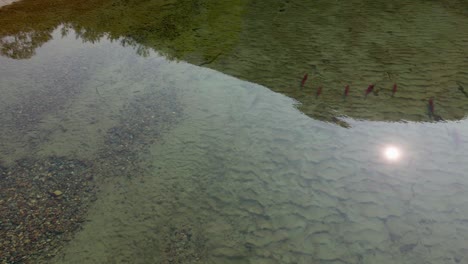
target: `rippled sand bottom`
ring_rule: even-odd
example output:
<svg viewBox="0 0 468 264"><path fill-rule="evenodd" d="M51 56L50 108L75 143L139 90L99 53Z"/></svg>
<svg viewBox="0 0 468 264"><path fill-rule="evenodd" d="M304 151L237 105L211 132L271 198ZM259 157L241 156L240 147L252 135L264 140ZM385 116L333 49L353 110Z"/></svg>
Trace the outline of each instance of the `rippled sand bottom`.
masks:
<svg viewBox="0 0 468 264"><path fill-rule="evenodd" d="M38 157L57 155L91 160L103 168L96 175L101 190L82 228L54 259L52 263L409 263L464 263L468 258L464 243L468 236L467 221L468 183L464 174L468 169L463 156L466 152L468 128L467 120L442 123L397 123L349 120L351 129L312 119L298 111L295 101L261 86L236 79L214 71L181 62L170 62L154 53L145 58L136 55L135 51L104 40L93 45L80 43L70 36L45 44L31 62L8 62L18 72L5 75L2 82L23 84L24 90L5 90L4 95L11 99L2 109L21 111L22 116L41 108L41 102L20 109L21 102L35 102L17 93L30 93L40 86L36 98L50 98L39 91L53 91L58 106L33 117L23 130L15 130L14 123L3 115L2 140L2 156L13 158L32 153ZM50 70L55 68L69 69L70 75L34 82L20 73L40 65ZM382 154L388 145L398 146L402 159L390 162ZM30 131L23 135L11 131ZM162 115L162 109L174 109ZM166 122L152 122L152 117Z"/></svg>
<svg viewBox="0 0 468 264"><path fill-rule="evenodd" d="M463 263L468 261L468 255L464 243L468 237L468 188L466 155L468 127L467 120L441 123L396 123L347 119L350 129L312 119L297 110L295 101L259 85L240 80L218 72L181 62L171 62L154 53L142 58L133 50L105 40L91 44L70 36L61 38L58 30L54 32L55 39L37 50L37 55L28 61L14 61L2 58L2 88L1 121L1 158L9 162L26 155L45 157L53 155L92 160L103 167L96 176L101 185L101 190L84 226L54 259L55 263L346 263ZM402 153L401 159L389 162L382 154L388 145L396 145ZM314 107L314 111L321 112L321 106L334 105L332 100L317 104L312 100L303 107ZM407 99L424 108L421 94ZM332 55L317 65L325 73ZM160 119L172 124L166 128L162 123L150 121ZM373 116L368 107L361 107L362 113ZM348 66L346 76L352 76L354 68ZM466 78L465 72L459 72L459 78ZM460 60L457 65L465 65L467 60ZM374 64L369 64L363 71L369 70Z"/></svg>
<svg viewBox="0 0 468 264"><path fill-rule="evenodd" d="M359 122L350 120L354 128L349 130L310 119L294 108L291 100L264 88L213 72L183 64L162 66L177 67L179 74L167 77L167 81L175 86L184 109L182 121L159 143L150 146L142 164L148 168L147 172L112 181L103 192L90 215L90 220L56 263L117 263L121 262L144 263L390 263L460 263L468 257L463 245L468 233L466 226L467 182L463 172L467 169L462 157L464 150L457 147L450 132L467 133L467 121L442 125ZM403 158L391 164L381 156L386 144L401 146Z"/></svg>

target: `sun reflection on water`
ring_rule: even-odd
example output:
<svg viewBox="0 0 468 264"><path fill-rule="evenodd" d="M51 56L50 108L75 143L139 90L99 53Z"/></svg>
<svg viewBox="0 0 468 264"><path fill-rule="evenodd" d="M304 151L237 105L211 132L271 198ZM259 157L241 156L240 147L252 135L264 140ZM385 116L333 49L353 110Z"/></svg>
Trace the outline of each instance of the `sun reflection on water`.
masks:
<svg viewBox="0 0 468 264"><path fill-rule="evenodd" d="M383 151L383 155L385 159L391 162L395 162L401 159L401 149L398 147L393 145L389 145L385 147Z"/></svg>

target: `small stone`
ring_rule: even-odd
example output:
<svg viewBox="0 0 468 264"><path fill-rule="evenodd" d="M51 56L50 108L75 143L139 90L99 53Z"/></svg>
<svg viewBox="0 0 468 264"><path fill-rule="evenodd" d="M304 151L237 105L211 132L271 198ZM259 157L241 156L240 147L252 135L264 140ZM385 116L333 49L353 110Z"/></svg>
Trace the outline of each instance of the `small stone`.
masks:
<svg viewBox="0 0 468 264"><path fill-rule="evenodd" d="M63 193L61 191L57 190L52 193L55 197L58 197L62 195Z"/></svg>

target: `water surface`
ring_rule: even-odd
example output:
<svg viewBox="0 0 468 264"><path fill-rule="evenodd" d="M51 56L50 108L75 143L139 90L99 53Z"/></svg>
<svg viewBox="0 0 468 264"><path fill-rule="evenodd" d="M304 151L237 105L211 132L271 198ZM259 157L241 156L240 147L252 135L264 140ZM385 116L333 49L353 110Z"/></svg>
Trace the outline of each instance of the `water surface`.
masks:
<svg viewBox="0 0 468 264"><path fill-rule="evenodd" d="M94 161L101 189L97 201L89 210L88 220L74 238L61 249L50 263L374 263L465 263L468 257L464 242L468 237L468 181L466 177L468 152L466 102L456 89L445 92L448 86L427 88L429 92L422 92L416 88L404 87L395 99L383 92L364 99L361 92L343 101L340 90L318 99L295 87L298 97L286 91L282 93L260 81L250 82L198 65L211 60L209 56L197 63L171 60L175 57L167 53L163 42L160 54L152 45L128 45L128 39L111 33L94 34L90 42L90 30L79 31L77 26L58 23L46 31L34 31L46 41L20 49L23 55L0 57L1 117L0 158L5 166L25 156L44 158L54 155ZM451 74L440 77L448 83L467 76L462 67L468 60L463 56L446 66ZM427 113L427 95L440 95L436 100L436 111L447 121L435 122ZM270 76L273 83L275 70L267 71L257 66L250 68L253 75ZM331 116L338 117L345 127L330 122ZM394 147L400 156L388 155L389 147ZM313 114L303 109L313 109L320 117L314 120ZM229 67L242 71L246 69L233 63ZM242 41L230 48L253 44ZM290 84L299 86L301 75ZM256 61L267 58L256 52ZM366 70L354 69L375 76ZM461 42L467 35L460 35Z"/></svg>

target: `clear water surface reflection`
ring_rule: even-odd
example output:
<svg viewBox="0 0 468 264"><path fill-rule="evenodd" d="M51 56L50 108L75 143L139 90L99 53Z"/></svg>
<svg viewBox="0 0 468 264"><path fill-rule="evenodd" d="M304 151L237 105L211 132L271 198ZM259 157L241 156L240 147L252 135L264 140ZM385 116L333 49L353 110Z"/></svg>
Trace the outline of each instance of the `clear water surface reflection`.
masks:
<svg viewBox="0 0 468 264"><path fill-rule="evenodd" d="M74 238L50 262L56 263L372 263L465 263L468 259L465 242L468 238L468 139L468 122L466 118L442 122L394 122L359 120L342 116L347 128L311 118L297 109L303 107L299 102L260 85L235 78L216 71L184 62L176 62L150 50L141 57L135 48L122 46L120 41L110 41L105 36L90 43L81 40L73 29L63 35L64 25L51 31L49 41L34 50L36 55L22 61L0 56L1 118L0 158L5 166L25 156L44 157L63 156L92 161L101 166L100 175L101 192L88 214L88 220ZM314 101L304 107L316 107Z"/></svg>

